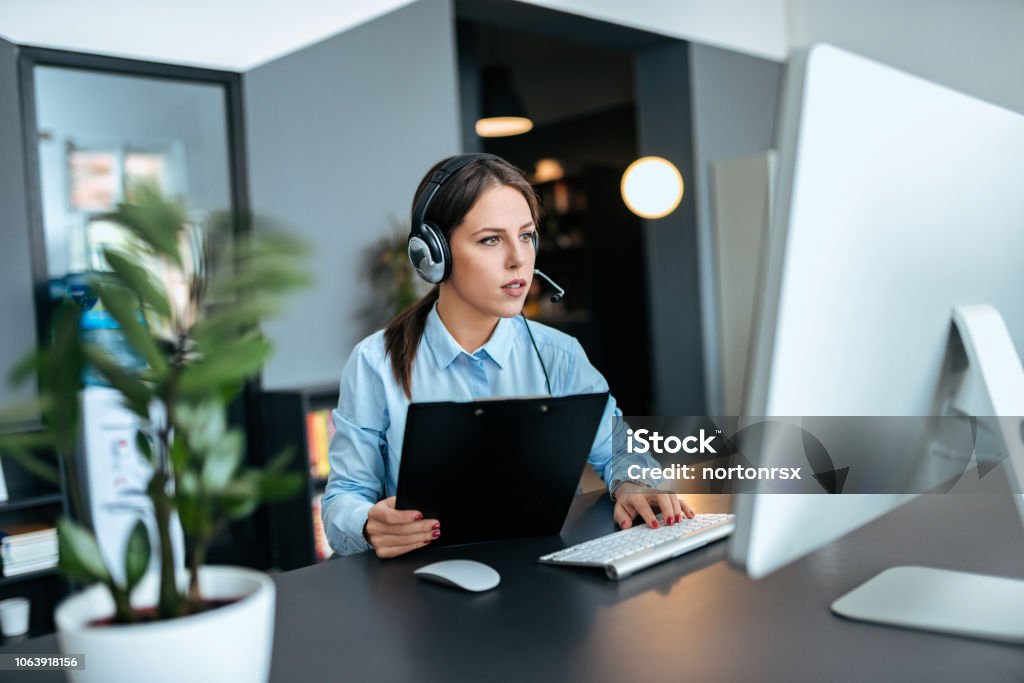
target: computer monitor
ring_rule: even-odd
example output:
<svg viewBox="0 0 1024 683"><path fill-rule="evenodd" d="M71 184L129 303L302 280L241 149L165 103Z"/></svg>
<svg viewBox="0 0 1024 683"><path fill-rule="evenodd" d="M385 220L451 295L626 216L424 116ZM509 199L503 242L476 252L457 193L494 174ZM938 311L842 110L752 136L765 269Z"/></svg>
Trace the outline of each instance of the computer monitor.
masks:
<svg viewBox="0 0 1024 683"><path fill-rule="evenodd" d="M746 416L925 416L945 413L1004 416L991 424L1016 464L1013 485L1024 488L1024 430L1024 376L1019 359L1024 351L1024 116L1020 115L831 46L817 45L795 56L788 71L779 130L779 160L775 208L762 265L744 412ZM737 529L730 551L732 560L753 577L760 577L882 515L911 498L911 490L883 495L803 495L764 493L736 496ZM878 589L871 596L857 595L851 617L1000 638L1024 637L1023 625L1008 635L1003 624L948 628L948 622L902 608L872 615L871 602L888 599ZM993 586L977 586L967 575L934 577L896 572L881 589L899 591L914 581L983 593ZM1017 587L996 590L1020 600L1016 614L1024 614L1024 581Z"/></svg>

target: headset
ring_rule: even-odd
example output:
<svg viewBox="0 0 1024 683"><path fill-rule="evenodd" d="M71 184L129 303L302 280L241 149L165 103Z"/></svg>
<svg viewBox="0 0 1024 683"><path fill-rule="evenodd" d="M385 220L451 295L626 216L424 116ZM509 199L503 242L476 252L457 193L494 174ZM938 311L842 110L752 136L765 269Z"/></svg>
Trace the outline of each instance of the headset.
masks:
<svg viewBox="0 0 1024 683"><path fill-rule="evenodd" d="M438 284L446 280L451 274L452 260L449 246L443 231L435 222L425 219L431 202L443 185L460 170L476 160L491 160L507 163L499 157L484 153L474 153L454 156L433 173L421 193L417 196L412 213L410 231L407 246L408 259L420 278L432 284ZM532 344L541 365L548 394L553 396L547 370L525 316L521 314ZM558 292L550 298L554 302L561 301L565 291L539 270L533 271L550 283ZM538 237L536 229L532 234L532 241L535 253L538 247Z"/></svg>
<svg viewBox="0 0 1024 683"><path fill-rule="evenodd" d="M442 186L460 170L472 162L480 160L491 160L504 162L501 158L491 154L481 153L459 155L451 158L432 174L428 182L414 204L407 247L408 258L418 275L427 282L437 284L446 280L451 274L451 256L449 246L443 231L435 222L426 220L426 214L433 199ZM538 240L536 230L531 237L536 251L538 244Z"/></svg>

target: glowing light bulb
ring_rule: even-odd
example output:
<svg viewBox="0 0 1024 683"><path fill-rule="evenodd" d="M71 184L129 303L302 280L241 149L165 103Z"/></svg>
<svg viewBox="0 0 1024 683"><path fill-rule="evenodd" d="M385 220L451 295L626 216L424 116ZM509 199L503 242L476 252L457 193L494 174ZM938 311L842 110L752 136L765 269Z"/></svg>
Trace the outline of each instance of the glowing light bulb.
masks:
<svg viewBox="0 0 1024 683"><path fill-rule="evenodd" d="M656 219L668 215L678 207L684 194L684 183L679 170L669 161L661 157L650 156L639 159L630 164L623 175L621 183L621 192L625 203L632 212L643 218Z"/></svg>

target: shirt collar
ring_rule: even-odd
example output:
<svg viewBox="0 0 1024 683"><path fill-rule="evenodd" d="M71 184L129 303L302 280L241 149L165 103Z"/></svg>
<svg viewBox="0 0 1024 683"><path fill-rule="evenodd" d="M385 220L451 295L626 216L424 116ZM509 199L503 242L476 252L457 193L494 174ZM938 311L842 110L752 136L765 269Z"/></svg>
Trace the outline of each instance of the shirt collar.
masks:
<svg viewBox="0 0 1024 683"><path fill-rule="evenodd" d="M425 326L424 335L439 369L445 369L462 353L466 353L447 329L437 313L436 303L428 315ZM490 357L500 368L504 366L511 352L515 331L515 321L511 319L501 318L490 338L478 351Z"/></svg>

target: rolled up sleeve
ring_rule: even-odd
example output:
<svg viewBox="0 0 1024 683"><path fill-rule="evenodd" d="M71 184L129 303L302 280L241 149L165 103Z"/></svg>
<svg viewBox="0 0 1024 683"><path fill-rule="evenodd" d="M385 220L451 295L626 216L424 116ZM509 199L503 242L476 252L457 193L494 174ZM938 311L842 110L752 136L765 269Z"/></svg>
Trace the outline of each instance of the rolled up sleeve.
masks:
<svg viewBox="0 0 1024 683"><path fill-rule="evenodd" d="M348 555L370 550L362 532L370 509L382 496L384 490L386 445L385 433L388 425L388 415L383 385L378 368L364 342L354 349L342 373L338 407L331 413L335 430L329 449L330 472L322 501L322 520L329 545L338 555Z"/></svg>
<svg viewBox="0 0 1024 683"><path fill-rule="evenodd" d="M610 490L614 480L638 479L627 475L630 464L648 468L658 468L658 463L648 455L625 452L625 431L628 427L613 396L609 395L595 438L588 461ZM608 384L603 376L590 362L578 341L573 340L572 352L567 366L565 395L602 392L608 390ZM647 483L656 488L657 482L644 479ZM614 444L620 444L617 451Z"/></svg>

